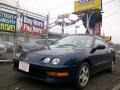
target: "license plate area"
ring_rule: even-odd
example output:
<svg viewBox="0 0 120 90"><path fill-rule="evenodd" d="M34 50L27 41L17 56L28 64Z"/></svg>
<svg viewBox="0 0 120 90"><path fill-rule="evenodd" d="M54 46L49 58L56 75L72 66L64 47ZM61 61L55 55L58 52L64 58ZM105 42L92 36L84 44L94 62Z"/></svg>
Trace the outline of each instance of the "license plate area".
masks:
<svg viewBox="0 0 120 90"><path fill-rule="evenodd" d="M26 72L30 72L29 71L30 64L22 61L19 61L19 69Z"/></svg>

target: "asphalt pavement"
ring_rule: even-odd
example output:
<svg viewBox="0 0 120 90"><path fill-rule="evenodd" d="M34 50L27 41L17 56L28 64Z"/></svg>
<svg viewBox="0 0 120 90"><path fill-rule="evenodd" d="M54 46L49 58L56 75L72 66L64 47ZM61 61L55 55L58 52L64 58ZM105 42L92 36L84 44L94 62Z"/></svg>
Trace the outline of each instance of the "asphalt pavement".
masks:
<svg viewBox="0 0 120 90"><path fill-rule="evenodd" d="M3 63L5 64L0 64L0 90L75 90L74 86L71 84L53 84L47 83L37 80L25 77L25 76L17 72L13 71L13 64L11 63ZM120 90L120 58L118 54L117 58L114 72L113 73L109 73L105 71L99 73L92 76L89 81L88 84L83 90Z"/></svg>

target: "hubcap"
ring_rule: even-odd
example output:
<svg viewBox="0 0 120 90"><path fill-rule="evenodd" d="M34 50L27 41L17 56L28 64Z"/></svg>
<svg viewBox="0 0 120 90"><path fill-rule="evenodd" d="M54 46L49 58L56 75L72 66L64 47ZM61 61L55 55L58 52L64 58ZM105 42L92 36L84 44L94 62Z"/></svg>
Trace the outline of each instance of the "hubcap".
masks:
<svg viewBox="0 0 120 90"><path fill-rule="evenodd" d="M80 72L79 77L79 81L80 85L84 87L87 83L89 78L89 70L87 66L83 66Z"/></svg>

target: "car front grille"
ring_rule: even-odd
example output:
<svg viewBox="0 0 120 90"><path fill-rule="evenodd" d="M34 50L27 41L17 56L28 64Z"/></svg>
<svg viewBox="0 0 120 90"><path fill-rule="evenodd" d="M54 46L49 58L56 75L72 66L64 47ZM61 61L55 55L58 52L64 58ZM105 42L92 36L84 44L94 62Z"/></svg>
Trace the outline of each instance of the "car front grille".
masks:
<svg viewBox="0 0 120 90"><path fill-rule="evenodd" d="M47 74L46 75L46 70L39 66L33 65L31 65L30 68L30 73L29 74L36 77L41 78L45 78Z"/></svg>
<svg viewBox="0 0 120 90"><path fill-rule="evenodd" d="M29 72L28 73L21 70L19 70L19 62L15 62L14 60L14 68L15 68L19 71L31 76L39 78L45 78L47 75L46 70L40 66L38 65L36 65L30 64Z"/></svg>

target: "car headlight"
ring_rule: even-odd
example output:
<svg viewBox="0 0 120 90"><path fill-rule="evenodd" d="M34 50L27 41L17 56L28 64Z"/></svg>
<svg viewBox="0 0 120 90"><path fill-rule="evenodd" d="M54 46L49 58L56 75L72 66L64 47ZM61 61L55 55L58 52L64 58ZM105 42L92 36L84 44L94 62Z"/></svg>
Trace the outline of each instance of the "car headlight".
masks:
<svg viewBox="0 0 120 90"><path fill-rule="evenodd" d="M49 58L44 58L43 63L49 63L51 59Z"/></svg>
<svg viewBox="0 0 120 90"><path fill-rule="evenodd" d="M60 60L59 58L54 58L51 63L54 65L55 65L59 64Z"/></svg>
<svg viewBox="0 0 120 90"><path fill-rule="evenodd" d="M17 53L16 56L17 57L19 58L21 54L22 53Z"/></svg>

